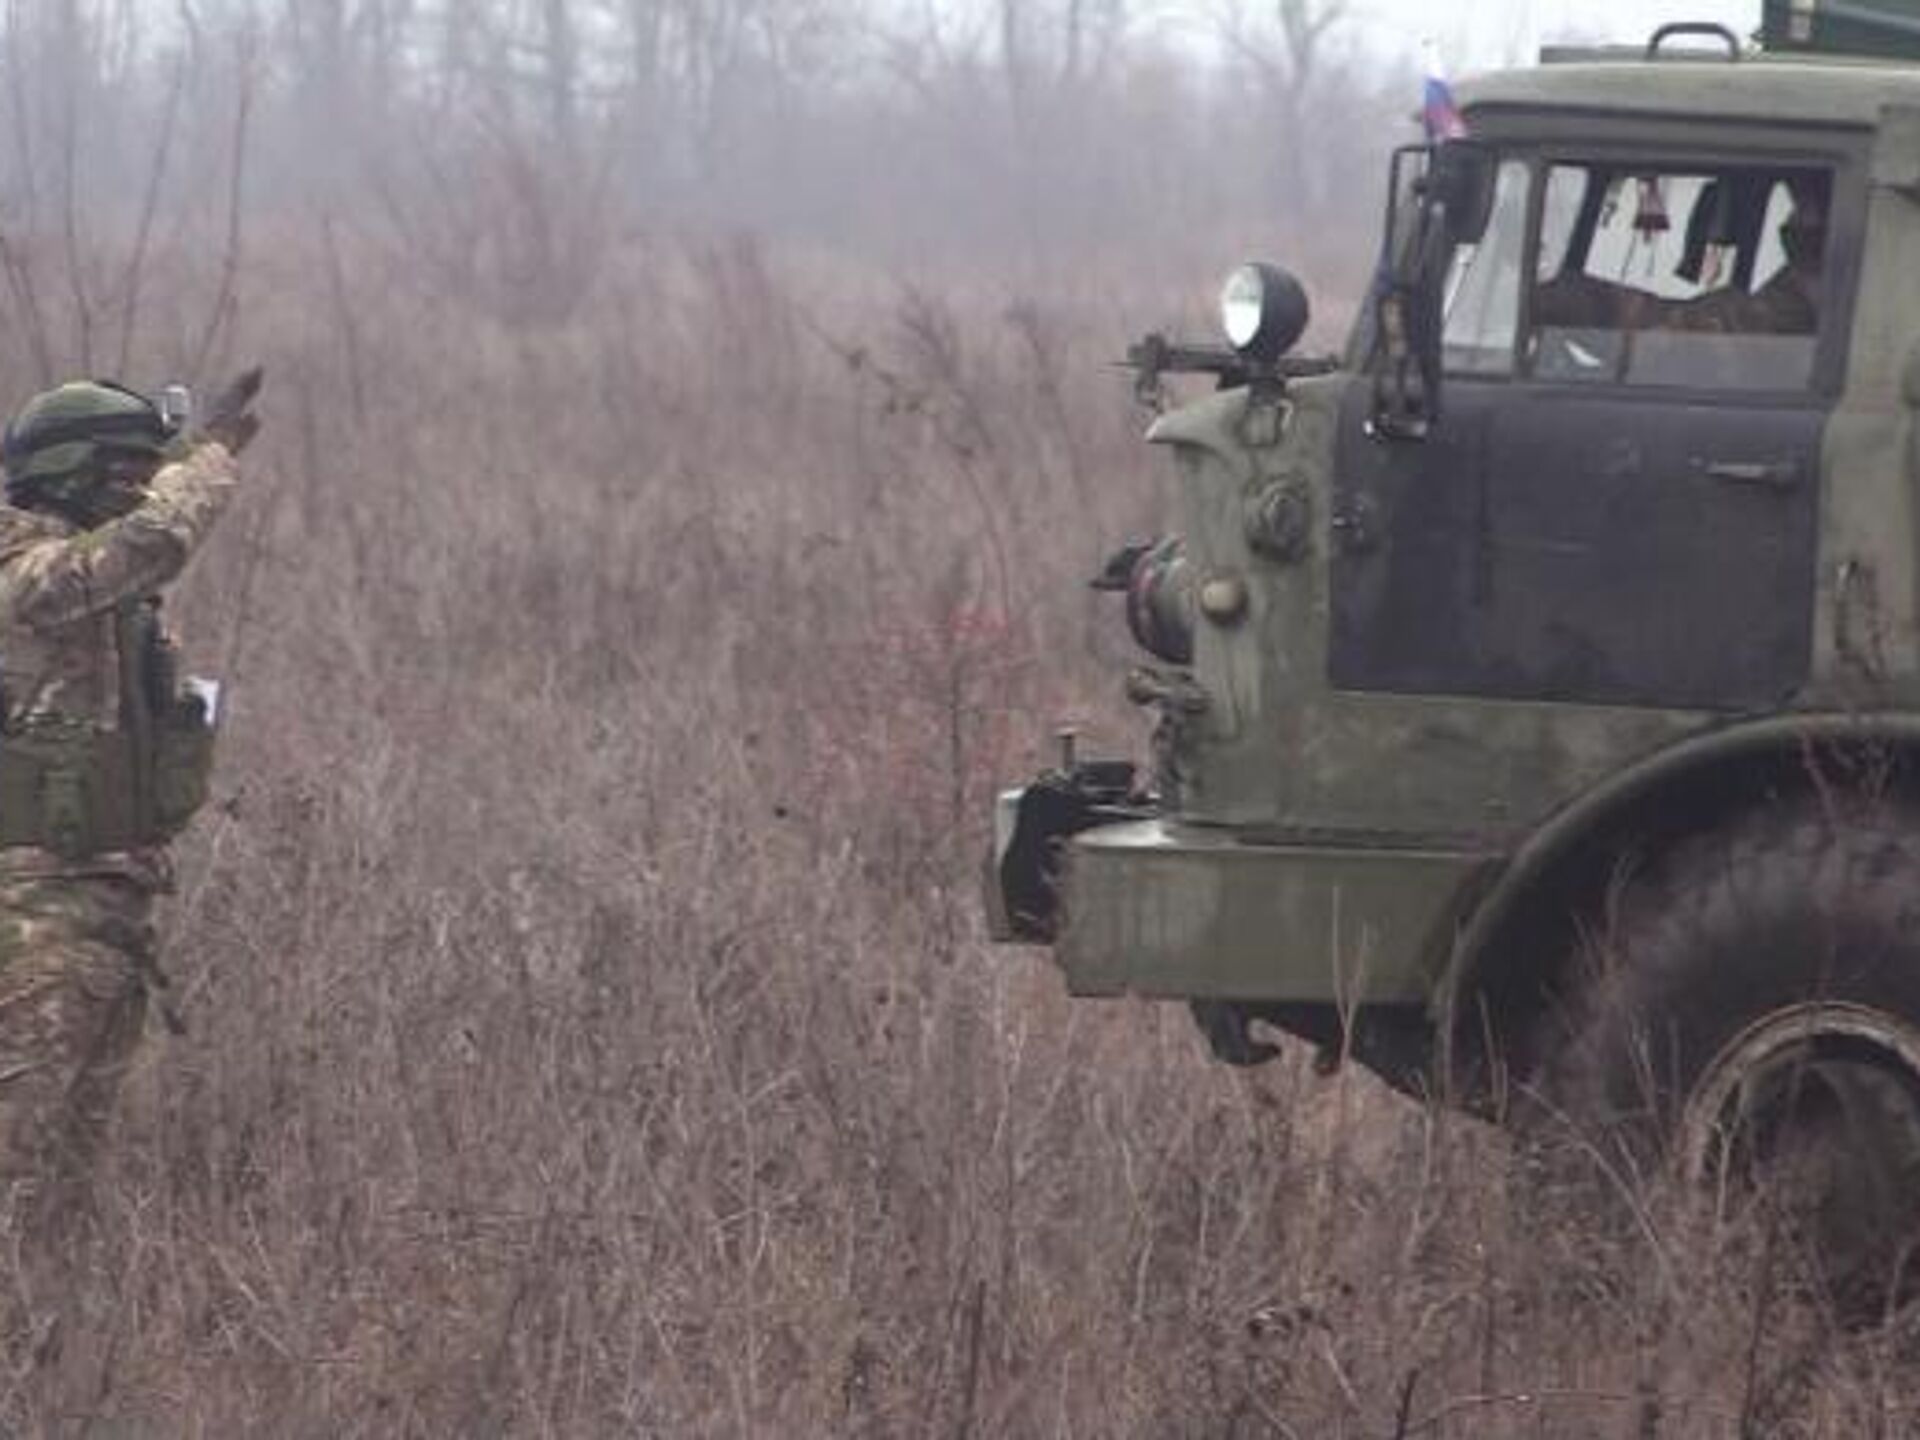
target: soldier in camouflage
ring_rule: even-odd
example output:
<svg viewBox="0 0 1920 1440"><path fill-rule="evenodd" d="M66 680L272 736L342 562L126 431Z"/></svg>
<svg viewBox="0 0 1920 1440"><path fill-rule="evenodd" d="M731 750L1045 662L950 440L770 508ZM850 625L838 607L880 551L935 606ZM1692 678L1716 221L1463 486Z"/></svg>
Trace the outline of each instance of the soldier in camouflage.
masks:
<svg viewBox="0 0 1920 1440"><path fill-rule="evenodd" d="M4 448L7 506L0 507L0 675L5 717L0 742L0 807L15 796L11 815L0 809L0 1182L20 1191L50 1193L53 1179L74 1174L97 1139L143 1029L149 984L158 979L150 905L171 883L164 842L204 793L204 783L163 823L128 790L153 783L153 716L180 715L169 640L158 624L158 590L179 574L225 508L237 483L236 455L258 429L250 407L260 379L256 370L225 392L197 432L139 394L102 382L68 384L33 398L8 427ZM196 714L211 752L211 715Z"/></svg>

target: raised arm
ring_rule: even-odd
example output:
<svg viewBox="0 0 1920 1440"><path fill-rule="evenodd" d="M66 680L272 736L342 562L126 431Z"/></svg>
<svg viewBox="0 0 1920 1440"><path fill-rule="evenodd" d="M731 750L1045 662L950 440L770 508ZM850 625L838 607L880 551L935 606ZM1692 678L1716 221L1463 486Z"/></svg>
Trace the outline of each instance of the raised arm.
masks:
<svg viewBox="0 0 1920 1440"><path fill-rule="evenodd" d="M209 441L197 445L187 457L162 467L151 482L147 496L132 512L87 531L31 541L0 560L0 613L32 629L56 628L156 589L177 575L226 506L239 476L235 460L224 445Z"/></svg>

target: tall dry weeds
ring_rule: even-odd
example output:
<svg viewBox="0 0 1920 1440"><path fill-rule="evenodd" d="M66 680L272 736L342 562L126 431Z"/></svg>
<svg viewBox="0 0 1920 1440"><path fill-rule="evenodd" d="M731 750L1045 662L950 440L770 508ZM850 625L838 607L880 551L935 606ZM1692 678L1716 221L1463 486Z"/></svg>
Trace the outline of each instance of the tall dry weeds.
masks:
<svg viewBox="0 0 1920 1440"><path fill-rule="evenodd" d="M1490 1131L1290 1061L1249 1078L1209 1065L1179 1010L1067 1003L1041 957L981 944L974 884L990 790L1034 763L1050 722L1078 705L1113 746L1131 736L1097 653L1118 643L1081 586L1110 542L1153 525L1161 500L1100 320L1027 302L981 310L925 291L876 303L784 270L753 247L624 253L580 320L537 330L462 308L327 234L287 239L247 326L277 381L246 497L176 603L198 663L232 682L221 796L187 842L166 947L186 1037L152 1037L87 1208L52 1243L13 1233L0 1256L0 1415L22 1434L360 1435L1519 1436L1902 1435L1916 1424L1909 1333L1847 1338L1750 1255L1665 1241L1663 1255L1555 1205Z"/></svg>

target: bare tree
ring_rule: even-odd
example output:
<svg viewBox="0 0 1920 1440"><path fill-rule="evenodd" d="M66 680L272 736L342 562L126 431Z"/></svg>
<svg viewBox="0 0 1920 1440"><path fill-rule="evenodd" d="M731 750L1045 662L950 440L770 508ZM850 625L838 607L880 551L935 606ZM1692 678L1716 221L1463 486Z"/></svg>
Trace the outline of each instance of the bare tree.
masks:
<svg viewBox="0 0 1920 1440"><path fill-rule="evenodd" d="M1217 26L1231 53L1248 67L1285 137L1278 153L1282 191L1310 210L1318 209L1325 197L1325 169L1315 162L1310 136L1314 107L1326 85L1327 42L1349 16L1348 0L1275 0L1271 12L1250 17L1240 0L1226 0L1217 13Z"/></svg>

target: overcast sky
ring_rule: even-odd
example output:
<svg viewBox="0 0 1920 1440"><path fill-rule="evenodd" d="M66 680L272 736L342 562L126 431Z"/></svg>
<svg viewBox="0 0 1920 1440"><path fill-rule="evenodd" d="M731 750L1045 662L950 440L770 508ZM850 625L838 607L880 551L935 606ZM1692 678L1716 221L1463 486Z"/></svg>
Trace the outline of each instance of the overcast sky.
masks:
<svg viewBox="0 0 1920 1440"><path fill-rule="evenodd" d="M1744 37L1758 29L1761 0L1469 0L1352 0L1353 32L1368 45L1389 53L1418 54L1428 38L1438 44L1444 66L1453 74L1511 63L1530 63L1542 43L1569 39L1644 42L1661 23L1677 20L1704 20L1725 24Z"/></svg>

